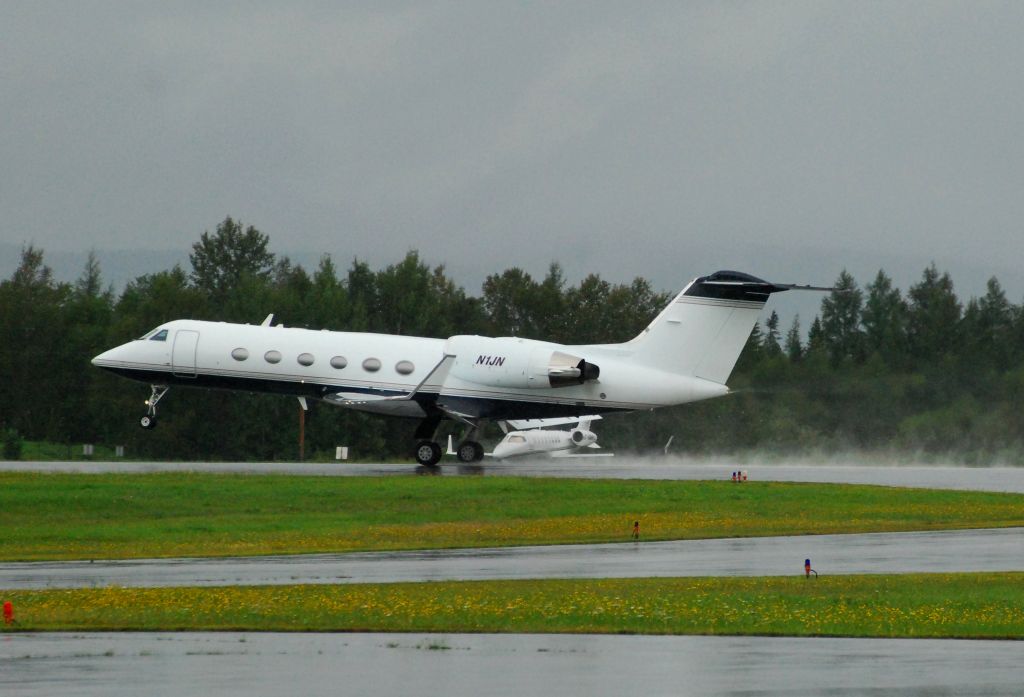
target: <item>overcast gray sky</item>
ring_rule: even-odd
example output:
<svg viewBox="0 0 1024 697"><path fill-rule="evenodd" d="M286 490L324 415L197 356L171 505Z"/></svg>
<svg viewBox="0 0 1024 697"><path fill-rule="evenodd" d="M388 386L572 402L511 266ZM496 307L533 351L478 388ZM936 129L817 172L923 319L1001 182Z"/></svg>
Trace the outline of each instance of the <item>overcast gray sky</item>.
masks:
<svg viewBox="0 0 1024 697"><path fill-rule="evenodd" d="M845 266L865 285L883 267L906 289L931 261L951 272L961 297L982 294L987 277L997 275L1015 303L1024 295L1019 269L1024 250L1024 2L412 2L52 2L3 0L0 10L0 271L8 277L22 243L56 254L96 249L102 257L151 259L137 249L186 255L195 240L229 214L269 234L273 251L306 261L328 252L344 270L355 256L382 267L416 248L430 264L443 264L473 294L486 275L517 265L540 277L558 259L573 282L591 271L619 283L641 274L665 291L718 268L734 268L781 282L830 283Z"/></svg>

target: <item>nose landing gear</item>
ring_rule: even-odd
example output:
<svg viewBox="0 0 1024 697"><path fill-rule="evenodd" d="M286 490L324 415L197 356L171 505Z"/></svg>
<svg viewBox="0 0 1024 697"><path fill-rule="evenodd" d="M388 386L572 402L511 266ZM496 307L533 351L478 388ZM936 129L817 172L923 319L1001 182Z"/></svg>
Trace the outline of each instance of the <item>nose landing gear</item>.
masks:
<svg viewBox="0 0 1024 697"><path fill-rule="evenodd" d="M150 430L156 427L157 422L156 413L156 407L161 398L168 392L169 387L164 385L151 385L151 396L146 400L147 412L140 420L140 426L145 429Z"/></svg>

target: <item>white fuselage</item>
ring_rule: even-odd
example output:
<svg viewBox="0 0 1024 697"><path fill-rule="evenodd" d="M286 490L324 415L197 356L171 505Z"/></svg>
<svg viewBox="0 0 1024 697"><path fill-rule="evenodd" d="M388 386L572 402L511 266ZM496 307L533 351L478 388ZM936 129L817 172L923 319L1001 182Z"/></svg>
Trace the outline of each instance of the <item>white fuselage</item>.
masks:
<svg viewBox="0 0 1024 697"><path fill-rule="evenodd" d="M449 413L487 419L526 418L647 409L721 396L729 391L722 383L647 367L632 360L629 344L584 346L565 346L525 339L464 336L441 339L175 319L142 338L119 346L94 358L94 364L127 377L158 385L185 385L271 392L321 400L359 410L422 418L432 401ZM576 370L569 365L579 357L599 366L600 377L553 387L549 383Z"/></svg>

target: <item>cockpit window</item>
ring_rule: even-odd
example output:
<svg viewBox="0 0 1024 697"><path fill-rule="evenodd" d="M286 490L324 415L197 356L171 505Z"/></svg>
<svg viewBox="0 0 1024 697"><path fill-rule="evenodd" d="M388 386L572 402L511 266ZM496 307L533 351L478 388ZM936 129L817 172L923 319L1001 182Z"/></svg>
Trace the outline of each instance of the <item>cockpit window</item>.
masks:
<svg viewBox="0 0 1024 697"><path fill-rule="evenodd" d="M149 337L149 340L154 341L166 341L168 334L168 329L161 329Z"/></svg>
<svg viewBox="0 0 1024 697"><path fill-rule="evenodd" d="M511 435L507 438L509 443L525 443L527 439L523 436L519 435Z"/></svg>

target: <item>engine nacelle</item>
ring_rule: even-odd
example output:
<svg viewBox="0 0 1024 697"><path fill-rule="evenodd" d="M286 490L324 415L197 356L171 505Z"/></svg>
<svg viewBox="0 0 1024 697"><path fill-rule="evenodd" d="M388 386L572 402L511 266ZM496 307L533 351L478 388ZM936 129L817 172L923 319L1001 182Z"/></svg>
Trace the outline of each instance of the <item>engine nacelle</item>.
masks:
<svg viewBox="0 0 1024 697"><path fill-rule="evenodd" d="M586 447L597 442L597 435L591 431L582 429L574 429L571 433L571 439L574 445L578 447Z"/></svg>
<svg viewBox="0 0 1024 697"><path fill-rule="evenodd" d="M599 367L582 358L559 351L552 344L520 338L493 338L463 335L451 337L446 344L446 353L455 355L455 360L450 372L455 378L482 385L513 388L548 388L581 385L588 381L596 381L601 373Z"/></svg>

